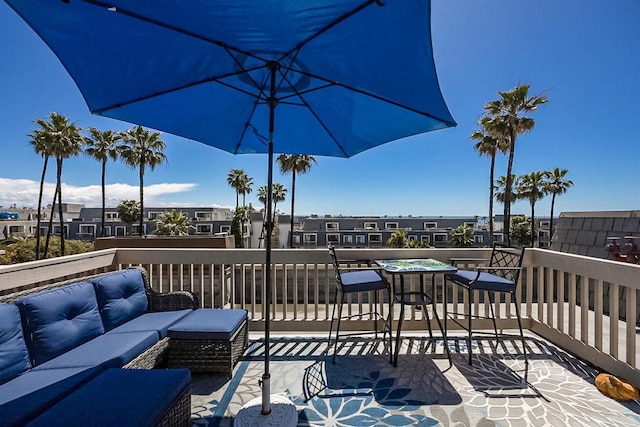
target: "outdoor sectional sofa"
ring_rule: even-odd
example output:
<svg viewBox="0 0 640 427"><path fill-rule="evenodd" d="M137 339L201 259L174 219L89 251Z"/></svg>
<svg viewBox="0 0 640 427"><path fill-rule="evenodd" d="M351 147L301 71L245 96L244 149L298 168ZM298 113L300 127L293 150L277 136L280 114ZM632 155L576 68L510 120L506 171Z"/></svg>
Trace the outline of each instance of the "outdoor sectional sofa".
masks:
<svg viewBox="0 0 640 427"><path fill-rule="evenodd" d="M146 270L140 266L55 284L36 289L0 296L0 425L47 425L54 419L74 417L88 405L92 405L96 417L101 410L120 416L119 420L135 420L139 414L146 414L148 425L186 425L190 423L190 378L189 365L178 365L176 369L151 369L166 368L170 346L169 329L174 325L186 324L188 329L178 328L179 335L174 344L178 344L193 331L196 338L210 336L211 325L205 323L201 327L193 322L198 319L211 320L222 324L223 328L214 330L213 338L231 343L224 365L224 371L232 369L247 343L247 316L244 310L199 309L199 302L192 293L181 291L161 295L150 288ZM126 408L137 413L126 415ZM134 404L130 399L142 401ZM189 317L197 312L199 316Z"/></svg>

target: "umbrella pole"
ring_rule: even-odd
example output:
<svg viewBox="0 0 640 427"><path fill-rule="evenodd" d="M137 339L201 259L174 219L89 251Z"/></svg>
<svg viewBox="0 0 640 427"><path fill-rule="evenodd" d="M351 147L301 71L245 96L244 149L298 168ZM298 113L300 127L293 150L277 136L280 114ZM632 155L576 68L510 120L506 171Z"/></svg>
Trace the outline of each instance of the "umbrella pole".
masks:
<svg viewBox="0 0 640 427"><path fill-rule="evenodd" d="M271 81L270 94L266 101L269 106L268 181L266 216L266 255L264 275L264 282L266 287L263 308L265 315L265 351L264 372L260 384L262 392L261 398L257 398L250 401L237 413L233 423L235 427L253 427L266 426L293 427L297 425L298 417L296 406L284 396L270 396L270 381L271 377L269 369L270 351L270 316L272 297L271 254L272 250L271 245L272 240L273 224L272 199L273 161L274 148L273 144L275 109L278 101L275 95L276 91L276 73L279 67L278 62L271 62L267 64L271 74Z"/></svg>
<svg viewBox="0 0 640 427"><path fill-rule="evenodd" d="M265 279L266 289L265 308L263 309L265 313L265 352L264 371L262 379L262 414L267 415L271 413L270 392L270 372L269 368L270 356L270 312L272 300L271 283L271 261L273 222L272 201L273 197L272 193L273 175L273 141L275 113L275 108L277 104L277 100L275 96L276 86L276 72L279 65L272 61L269 66L271 76L270 93L269 97L267 101L269 108L268 164L267 203L267 229L266 244Z"/></svg>

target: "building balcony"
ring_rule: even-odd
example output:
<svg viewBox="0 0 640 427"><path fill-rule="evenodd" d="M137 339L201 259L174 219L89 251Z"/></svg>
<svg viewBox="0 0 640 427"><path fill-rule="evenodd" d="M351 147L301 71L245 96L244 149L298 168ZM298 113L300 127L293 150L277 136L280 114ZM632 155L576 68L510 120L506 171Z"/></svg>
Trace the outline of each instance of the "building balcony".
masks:
<svg viewBox="0 0 640 427"><path fill-rule="evenodd" d="M10 266L0 266L0 293L141 264L147 268L152 286L159 292L186 290L196 293L204 307L247 308L250 320L250 344L230 379L194 374L192 385L192 425L231 425L233 417L245 402L261 395L259 384L265 347L263 337L265 318L270 317L271 394L284 393L297 404L300 425L364 425L373 420L384 425L605 425L640 425L640 405L636 402L619 403L604 396L594 386L594 376L605 371L640 386L640 344L638 340L638 298L640 265L537 249L526 249L521 280L521 311L529 356L528 383L523 382L524 361L517 340L486 338L474 341L474 365L467 365L465 334L453 320L462 320L466 307L461 289L449 288L448 325L453 363L450 367L433 315L430 320L437 340L430 341L421 310L406 310L398 366L389 365L387 346L372 334L348 338L338 348L337 364L331 363L326 342L335 292L335 277L327 249L273 249L272 306L263 306L264 284L262 277L265 249L116 248ZM365 260L399 258L489 258L490 249L380 249L340 249L339 257L364 266ZM514 331L518 328L512 303L504 300L493 304L500 330ZM372 331L372 319L358 315L342 323L341 329L349 332ZM368 311L374 299L350 300L349 314ZM480 314L490 309L488 300L476 303L472 310ZM442 292L442 278L436 278L436 287ZM417 286L417 278L411 278L408 286ZM394 325L400 312L394 309ZM387 304L379 303L386 314Z"/></svg>

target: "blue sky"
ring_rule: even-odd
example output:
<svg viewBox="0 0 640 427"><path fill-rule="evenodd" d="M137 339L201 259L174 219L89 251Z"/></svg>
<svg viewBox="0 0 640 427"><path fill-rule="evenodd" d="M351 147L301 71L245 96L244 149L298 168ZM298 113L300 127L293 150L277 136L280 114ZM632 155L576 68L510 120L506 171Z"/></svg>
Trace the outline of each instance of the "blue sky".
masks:
<svg viewBox="0 0 640 427"><path fill-rule="evenodd" d="M391 142L348 159L317 157L318 165L297 180L296 214L389 215L487 215L489 159L479 157L468 137L475 130L485 102L496 99L498 90L510 90L519 83L531 83L531 93L545 92L550 101L534 114L536 129L518 140L513 172L520 174L557 167L568 169L575 186L557 199L555 213L567 211L640 209L640 24L640 2L633 0L596 1L592 0L481 0L434 0L432 4L432 33L435 58L441 89L458 127ZM29 147L27 134L34 130L33 119L46 117L50 111L60 112L82 127L119 130L131 128L129 124L91 115L73 82L48 48L4 2L0 4L0 205L36 206L42 160ZM231 168L244 169L258 187L267 183L266 155L232 155L199 143L164 134L168 163L145 175L145 206L234 206L236 196L225 180ZM100 203L100 167L96 161L81 157L65 160L63 199L97 207ZM108 204L115 207L122 199L137 199L138 173L119 163L110 163L107 170ZM549 214L549 196L536 205L537 214ZM497 175L506 174L506 156L497 160ZM511 211L529 213L529 204L520 201ZM276 169L275 181L290 187L290 176L280 176ZM46 181L52 185L56 178L52 167ZM258 206L256 190L246 198ZM288 200L281 208L288 213Z"/></svg>

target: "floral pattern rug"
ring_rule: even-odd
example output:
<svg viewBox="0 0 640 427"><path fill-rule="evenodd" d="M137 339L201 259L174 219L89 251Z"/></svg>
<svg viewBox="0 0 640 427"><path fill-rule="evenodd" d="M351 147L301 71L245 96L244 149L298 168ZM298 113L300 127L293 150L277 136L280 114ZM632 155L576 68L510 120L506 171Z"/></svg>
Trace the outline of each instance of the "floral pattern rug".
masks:
<svg viewBox="0 0 640 427"><path fill-rule="evenodd" d="M485 340L474 342L473 366L468 364L464 338L449 341L453 364L449 363L441 341L435 343L424 337L404 337L397 368L390 364L387 349L379 339L352 339L339 346L336 364L332 362L333 349L327 349L326 340L311 338L271 338L270 349L271 393L285 396L295 404L298 411L298 426L626 426L640 425L640 406L638 402L620 403L603 396L592 383L597 370L537 338L528 337L529 365L525 366L524 359L517 349L518 342ZM254 339L230 378L207 375L194 375L192 385L192 426L232 426L234 416L244 404L261 395L259 383L264 367L263 358L264 342Z"/></svg>

